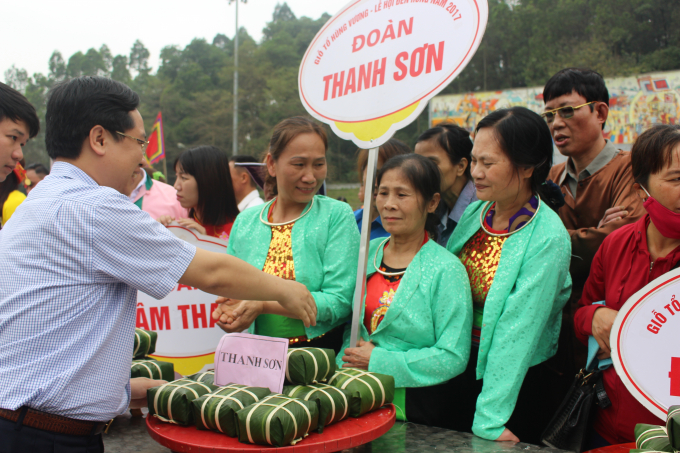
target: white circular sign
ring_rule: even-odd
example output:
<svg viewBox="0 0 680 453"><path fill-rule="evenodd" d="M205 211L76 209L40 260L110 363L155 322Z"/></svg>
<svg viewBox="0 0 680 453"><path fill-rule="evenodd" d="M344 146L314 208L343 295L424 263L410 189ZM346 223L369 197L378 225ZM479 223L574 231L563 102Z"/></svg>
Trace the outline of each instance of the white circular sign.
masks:
<svg viewBox="0 0 680 453"><path fill-rule="evenodd" d="M299 93L304 106L312 116L330 125L336 134L363 147L375 147L387 141L395 131L411 123L425 107L428 101L451 82L467 65L480 44L488 18L487 0L353 0L329 20L312 41L302 61L299 73Z"/></svg>
<svg viewBox="0 0 680 453"><path fill-rule="evenodd" d="M637 400L654 414L665 421L669 406L680 404L680 269L667 273L651 282L631 297L623 306L617 316L611 331L610 340L612 359L616 370L626 387Z"/></svg>

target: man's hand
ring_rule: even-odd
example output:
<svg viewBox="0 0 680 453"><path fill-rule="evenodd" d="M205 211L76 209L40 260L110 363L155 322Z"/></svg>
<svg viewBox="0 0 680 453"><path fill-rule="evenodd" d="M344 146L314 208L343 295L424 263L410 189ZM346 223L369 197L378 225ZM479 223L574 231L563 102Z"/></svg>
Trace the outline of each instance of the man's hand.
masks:
<svg viewBox="0 0 680 453"><path fill-rule="evenodd" d="M200 233L200 234L205 235L206 233L206 229L193 219L184 218L182 219L177 219L177 223L185 228L194 229Z"/></svg>
<svg viewBox="0 0 680 453"><path fill-rule="evenodd" d="M147 406L147 390L154 387L160 386L168 382L164 380L157 380L141 377L137 378L133 378L130 380L131 390L131 400L129 406L130 409L139 409Z"/></svg>
<svg viewBox="0 0 680 453"><path fill-rule="evenodd" d="M262 312L264 303L261 301L241 301L221 298L216 301L220 304L213 313L213 319L218 320L217 325L223 330L228 333L239 332L243 331L249 327ZM221 299L225 301L220 303Z"/></svg>
<svg viewBox="0 0 680 453"><path fill-rule="evenodd" d="M241 300L227 298L225 297L218 297L215 302L217 304L217 308L212 312L212 318L216 321L225 324L231 324L235 319L233 315L233 311L236 307L241 301Z"/></svg>
<svg viewBox="0 0 680 453"><path fill-rule="evenodd" d="M317 309L315 301L309 290L301 283L284 279L268 274L237 258L223 253L217 253L197 248L192 262L179 280L181 284L198 288L206 292L220 296L241 299L264 301L277 301L276 303L266 302L263 313L281 315L301 320L306 327L316 324Z"/></svg>
<svg viewBox="0 0 680 453"><path fill-rule="evenodd" d="M375 346L371 341L364 341L363 339L359 339L356 348L345 348L345 354L342 359L344 363L342 368L356 368L368 370L371 354Z"/></svg>
<svg viewBox="0 0 680 453"><path fill-rule="evenodd" d="M303 321L305 327L316 326L317 309L315 300L307 288L302 284L298 282L290 280L282 280L282 284L288 285L283 292L285 297L278 301L281 306L286 310L291 313L294 317Z"/></svg>
<svg viewBox="0 0 680 453"><path fill-rule="evenodd" d="M520 442L519 438L512 433L509 429L505 428L503 432L496 440L497 441L501 441Z"/></svg>
<svg viewBox="0 0 680 453"><path fill-rule="evenodd" d="M602 219L598 225L598 229L613 221L620 220L628 215L628 211L626 211L624 206L615 206L606 210Z"/></svg>
<svg viewBox="0 0 680 453"><path fill-rule="evenodd" d="M167 227L170 224L175 220L174 218L168 215L162 215L156 220L165 226Z"/></svg>
<svg viewBox="0 0 680 453"><path fill-rule="evenodd" d="M594 312L592 324L592 333L597 342L600 347L601 352L597 354L598 359L602 359L610 357L611 352L609 339L612 326L617 315L618 311L605 307L603 307L598 309Z"/></svg>

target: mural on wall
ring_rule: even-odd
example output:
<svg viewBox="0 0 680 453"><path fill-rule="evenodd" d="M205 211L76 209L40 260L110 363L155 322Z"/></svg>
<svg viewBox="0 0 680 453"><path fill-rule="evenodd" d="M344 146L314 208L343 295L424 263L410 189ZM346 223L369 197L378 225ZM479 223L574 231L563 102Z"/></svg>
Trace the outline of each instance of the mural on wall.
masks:
<svg viewBox="0 0 680 453"><path fill-rule="evenodd" d="M604 132L605 137L614 143L631 144L645 130L656 124L680 124L680 70L670 72L653 73L637 76L605 79L610 95L610 112ZM429 105L430 127L446 120L452 122L472 131L477 122L494 110L516 106L524 106L538 113L542 112L544 107L542 95L543 87L530 87L491 92L479 92L439 96L432 99Z"/></svg>

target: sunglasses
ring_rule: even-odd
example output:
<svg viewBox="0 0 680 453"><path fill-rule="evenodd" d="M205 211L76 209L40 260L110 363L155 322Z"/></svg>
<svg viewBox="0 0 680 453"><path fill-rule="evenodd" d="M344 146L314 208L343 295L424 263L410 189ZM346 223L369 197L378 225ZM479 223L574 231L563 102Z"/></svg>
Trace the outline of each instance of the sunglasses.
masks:
<svg viewBox="0 0 680 453"><path fill-rule="evenodd" d="M557 113L561 118L566 119L572 118L574 115L576 110L594 103L598 101L592 101L575 107L571 106L565 106L555 109L547 111L540 115L545 119L547 123L552 123L554 120Z"/></svg>

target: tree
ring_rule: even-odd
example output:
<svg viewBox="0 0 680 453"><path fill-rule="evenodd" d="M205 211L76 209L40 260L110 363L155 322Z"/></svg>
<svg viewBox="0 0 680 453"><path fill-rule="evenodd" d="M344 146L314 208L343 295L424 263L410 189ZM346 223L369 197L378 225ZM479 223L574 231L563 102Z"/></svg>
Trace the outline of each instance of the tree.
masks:
<svg viewBox="0 0 680 453"><path fill-rule="evenodd" d="M128 57L123 55L117 55L113 58L111 66L112 66L111 77L113 79L124 83L129 84L131 80L131 75L128 68Z"/></svg>
<svg viewBox="0 0 680 453"><path fill-rule="evenodd" d="M29 82L29 78L28 74L26 70L17 68L13 65L8 69L6 70L4 75L6 84L18 91L23 92L26 88Z"/></svg>
<svg viewBox="0 0 680 453"><path fill-rule="evenodd" d="M55 82L59 82L65 79L67 71L66 66L62 54L58 51L54 51L50 58L49 63L49 78Z"/></svg>
<svg viewBox="0 0 680 453"><path fill-rule="evenodd" d="M541 85L558 70L570 66L590 66L608 77L680 68L680 12L675 0L489 0L489 21L481 45L467 67L443 92L450 93ZM83 75L105 75L128 84L141 96L140 110L148 132L158 111L163 111L167 159L172 162L183 149L210 143L226 151L231 148L233 112L233 41L221 33L211 41L195 38L187 47L167 46L161 50L159 70L153 75L149 66L149 52L139 40L134 43L129 56L111 54L107 46L74 53L66 63L61 53L55 51L49 59L49 73L30 76L22 69L14 67L4 75L6 80L23 91L36 108L41 120L44 116L46 94L51 87L68 77ZM266 152L272 128L284 118L308 114L300 102L297 80L300 62L310 42L330 17L327 13L315 20L305 17L296 17L285 2L276 6L270 22L264 28L262 41L258 43L242 27L239 31L239 151L259 157ZM358 181L355 166L355 144L338 138L324 125L329 135L329 181ZM411 145L428 126L426 109L414 122L396 133L395 137ZM47 162L43 132L25 148L28 161Z"/></svg>
<svg viewBox="0 0 680 453"><path fill-rule="evenodd" d="M147 75L150 71L148 64L148 60L150 56L150 52L146 48L140 40L136 40L131 49L129 60L129 66L139 74Z"/></svg>

